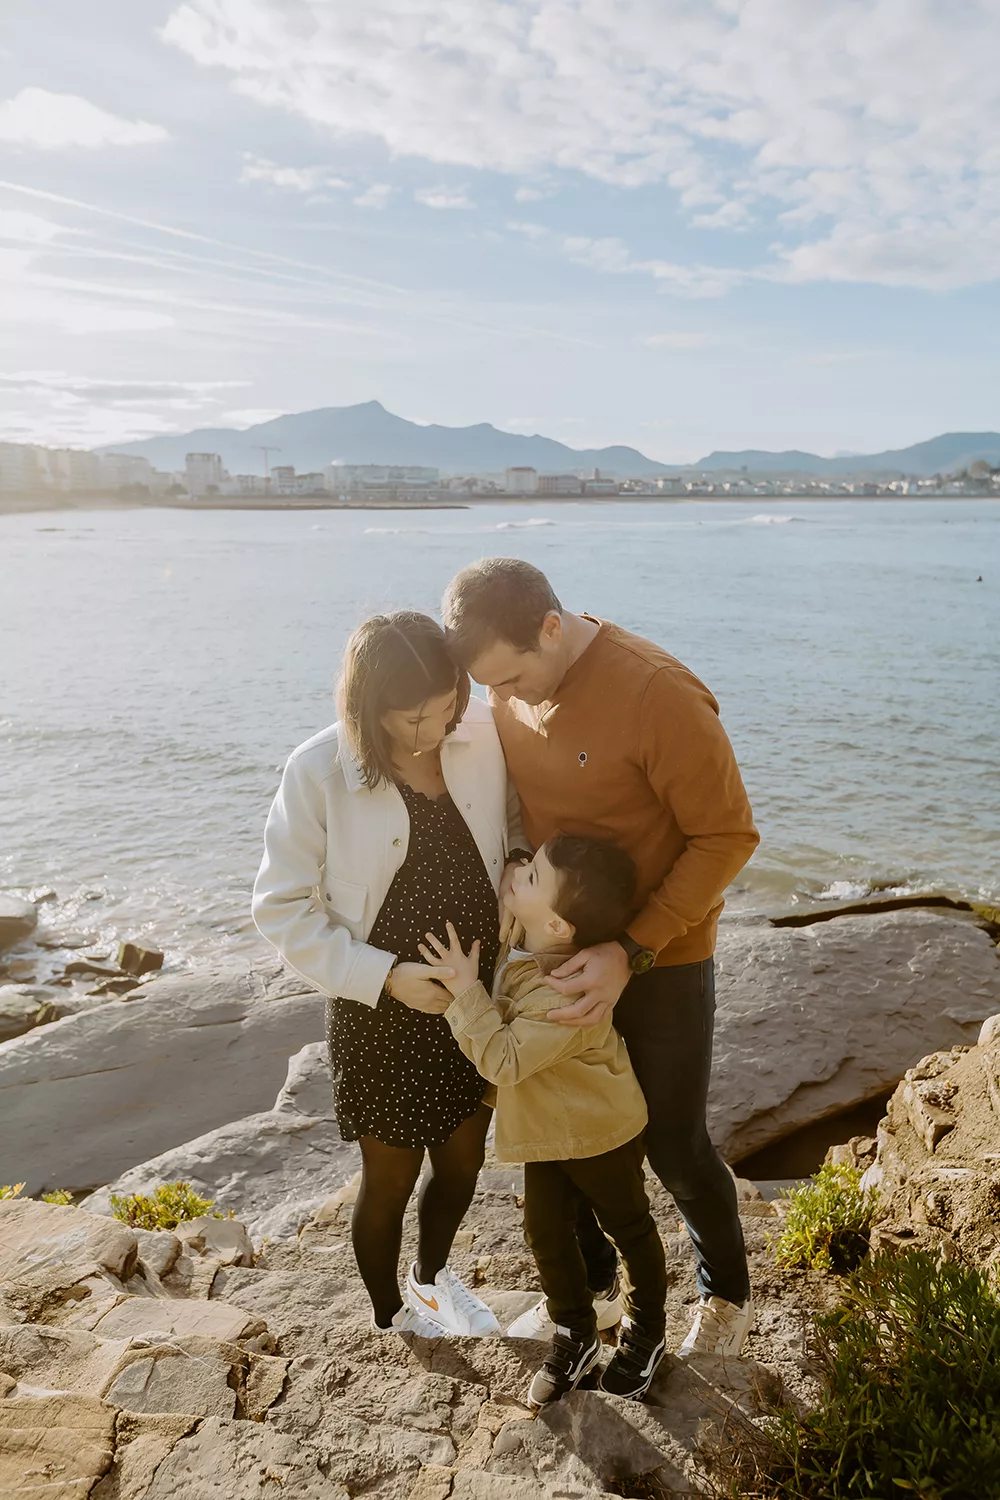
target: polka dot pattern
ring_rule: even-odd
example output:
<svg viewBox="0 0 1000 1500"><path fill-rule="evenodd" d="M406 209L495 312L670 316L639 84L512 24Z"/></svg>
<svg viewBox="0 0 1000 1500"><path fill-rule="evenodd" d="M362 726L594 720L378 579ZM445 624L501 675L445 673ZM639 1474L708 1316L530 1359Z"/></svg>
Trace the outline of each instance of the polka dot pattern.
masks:
<svg viewBox="0 0 1000 1500"><path fill-rule="evenodd" d="M365 1134L391 1146L414 1148L441 1144L481 1105L485 1082L460 1050L444 1016L424 1015L383 994L375 1009L344 998L328 1001L327 1027L336 1111L341 1138L352 1141ZM418 946L430 931L444 938L446 920L452 920L466 951L476 937L482 942L481 973L491 975L499 953L498 909L493 885L468 826L449 796L433 800L403 784L400 788L411 821L407 859L394 879L367 940L374 946L396 954L399 962L423 962Z"/></svg>

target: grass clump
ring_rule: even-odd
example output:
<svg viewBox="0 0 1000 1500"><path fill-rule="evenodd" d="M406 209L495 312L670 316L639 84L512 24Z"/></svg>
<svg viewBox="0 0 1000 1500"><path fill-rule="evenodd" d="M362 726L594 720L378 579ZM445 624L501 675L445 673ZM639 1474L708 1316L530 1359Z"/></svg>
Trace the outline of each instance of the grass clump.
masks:
<svg viewBox="0 0 1000 1500"><path fill-rule="evenodd" d="M786 1407L774 1411L766 1423L737 1433L737 1456L730 1470L731 1496L789 1500L889 1500L988 1500L1000 1496L1000 1299L995 1278L977 1268L915 1251L897 1259L882 1254L866 1261L846 1279L839 1306L816 1320L812 1344L825 1388L817 1408L802 1415Z"/></svg>
<svg viewBox="0 0 1000 1500"><path fill-rule="evenodd" d="M812 1180L783 1194L787 1206L782 1231L775 1245L777 1263L788 1268L811 1269L841 1273L853 1270L867 1253L871 1226L877 1206L877 1194L860 1188L861 1173L855 1167L825 1163Z"/></svg>
<svg viewBox="0 0 1000 1500"><path fill-rule="evenodd" d="M0 1201L10 1200L18 1197L23 1190L25 1184L22 1182L11 1185L0 1185Z"/></svg>
<svg viewBox="0 0 1000 1500"><path fill-rule="evenodd" d="M110 1202L113 1216L133 1228L153 1230L161 1229L172 1230L181 1222L210 1214L221 1219L222 1214L214 1210L214 1200L201 1197L186 1181L158 1185L150 1195L138 1194L124 1195L110 1194Z"/></svg>
<svg viewBox="0 0 1000 1500"><path fill-rule="evenodd" d="M72 1206L74 1202L72 1195L66 1189L56 1189L41 1193L41 1200L46 1203L63 1206Z"/></svg>

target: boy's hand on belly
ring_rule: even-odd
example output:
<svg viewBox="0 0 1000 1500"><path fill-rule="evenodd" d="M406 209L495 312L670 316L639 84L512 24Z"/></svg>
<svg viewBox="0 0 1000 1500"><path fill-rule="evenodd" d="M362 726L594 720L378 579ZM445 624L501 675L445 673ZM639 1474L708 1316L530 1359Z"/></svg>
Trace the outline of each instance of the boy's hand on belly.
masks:
<svg viewBox="0 0 1000 1500"><path fill-rule="evenodd" d="M429 966L438 967L442 981L453 997L459 996L475 984L479 976L480 943L478 939L472 943L469 954L465 954L453 923L447 922L447 945L432 934L427 934L425 945L419 945L419 950Z"/></svg>
<svg viewBox="0 0 1000 1500"><path fill-rule="evenodd" d="M618 942L609 942L579 952L550 974L548 981L553 988L574 1002L548 1012L548 1019L562 1024L581 1027L597 1025L610 1016L631 976L628 957Z"/></svg>

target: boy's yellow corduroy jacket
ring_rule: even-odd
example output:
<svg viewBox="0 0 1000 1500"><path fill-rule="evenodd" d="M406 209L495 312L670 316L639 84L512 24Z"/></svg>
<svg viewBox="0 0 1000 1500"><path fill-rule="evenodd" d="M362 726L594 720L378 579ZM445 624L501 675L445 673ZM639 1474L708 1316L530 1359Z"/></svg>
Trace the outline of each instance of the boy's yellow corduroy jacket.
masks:
<svg viewBox="0 0 1000 1500"><path fill-rule="evenodd" d="M479 981L452 1002L445 1016L462 1050L487 1080L497 1086L495 1151L499 1160L515 1162L586 1159L617 1148L636 1137L647 1124L647 1108L624 1043L608 1019L593 1027L575 1028L547 1021L548 1012L568 1003L548 983L535 957L511 961L503 971L495 1003Z"/></svg>

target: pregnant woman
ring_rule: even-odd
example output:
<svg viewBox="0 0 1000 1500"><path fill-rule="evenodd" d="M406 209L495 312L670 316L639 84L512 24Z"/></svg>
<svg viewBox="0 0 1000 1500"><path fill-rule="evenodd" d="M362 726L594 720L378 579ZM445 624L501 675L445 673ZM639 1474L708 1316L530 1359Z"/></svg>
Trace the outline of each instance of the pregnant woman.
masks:
<svg viewBox="0 0 1000 1500"><path fill-rule="evenodd" d="M360 1142L364 1170L352 1222L353 1251L372 1303L375 1331L433 1336L499 1332L496 1320L447 1265L451 1244L474 1193L491 1112L483 1102L485 1082L461 1052L443 1015L451 997L419 955L419 945L451 919L465 945L479 940L483 973L491 973L499 950L497 891L505 864L507 781L504 760L489 708L469 696L469 678L454 665L442 629L427 615L402 612L370 619L354 633L346 649L337 697L340 721L299 746L290 756L266 824L264 858L254 887L253 914L257 926L292 968L328 997L328 1034L337 1118L343 1139ZM427 1151L431 1163L418 1202L419 1248L401 1295L398 1276L403 1217Z"/></svg>

